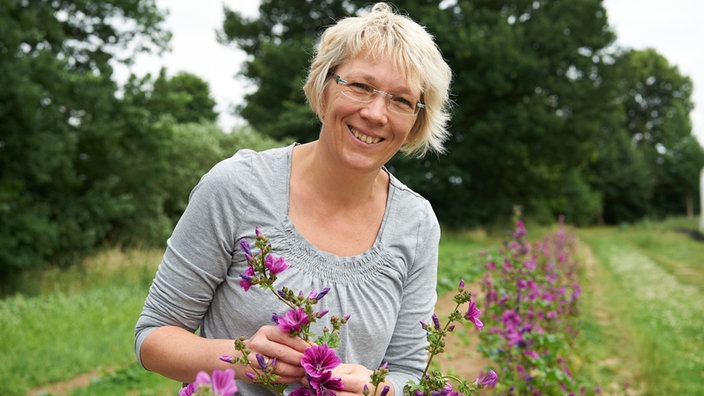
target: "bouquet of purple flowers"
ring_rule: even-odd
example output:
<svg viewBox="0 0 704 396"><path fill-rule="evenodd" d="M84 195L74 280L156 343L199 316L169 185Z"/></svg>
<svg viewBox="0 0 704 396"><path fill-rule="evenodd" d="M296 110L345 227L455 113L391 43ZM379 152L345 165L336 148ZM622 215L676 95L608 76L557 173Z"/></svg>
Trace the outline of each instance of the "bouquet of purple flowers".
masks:
<svg viewBox="0 0 704 396"><path fill-rule="evenodd" d="M328 314L327 310L317 311L314 305L329 293L329 287L320 291L314 290L306 295L301 291L297 293L285 287L277 290L274 285L278 274L290 267L284 258L271 255L272 248L267 237L256 228L255 246L259 252L254 253L249 242L243 239L239 245L246 257L249 266L241 276L240 284L247 292L253 285L272 292L289 310L283 315L274 313L272 319L279 329L293 337L300 337L312 345L305 351L300 363L306 372L309 386L300 385L290 396L333 396L344 387L341 379L332 376L332 370L341 363L335 351L340 342L339 333L342 327L349 320L349 316L329 316L330 327L325 327L322 334L311 333L310 326ZM484 326L479 317L481 313L471 299L471 293L464 289L464 281L460 281L455 301L457 305L449 316L446 324L442 326L437 315L433 314L430 323L419 323L427 333L429 358L425 370L418 383L408 383L404 388L404 395L420 396L427 395L469 395L478 389L495 386L498 380L496 373L492 370L473 381L467 381L430 369L433 357L444 351L445 337L455 328L455 323L470 322L480 331ZM246 346L244 336L234 342L234 348L239 353L235 356L220 356L221 360L234 364L242 364L252 368L246 374L252 382L261 385L282 396L287 385L276 382L277 376L274 372L276 365L276 357L269 361L262 355L256 354L257 364L252 364L248 357L251 352ZM238 392L233 369L213 371L212 375L202 371L198 373L195 381L182 389L178 396L205 395L231 396ZM372 373L370 380L373 390L365 386L364 395L384 396L390 391L388 386L380 387L389 371L385 363ZM458 308L465 303L469 303L467 312L462 314ZM453 390L451 381L457 383L457 391Z"/></svg>

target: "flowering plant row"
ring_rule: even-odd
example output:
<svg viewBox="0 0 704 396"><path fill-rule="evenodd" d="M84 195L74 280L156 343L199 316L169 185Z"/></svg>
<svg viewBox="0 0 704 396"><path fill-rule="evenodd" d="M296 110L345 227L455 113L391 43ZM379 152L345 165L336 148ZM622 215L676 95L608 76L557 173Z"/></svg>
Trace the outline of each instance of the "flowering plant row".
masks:
<svg viewBox="0 0 704 396"><path fill-rule="evenodd" d="M315 290L306 294L301 291L297 293L285 287L278 289L274 286L278 275L289 267L284 258L272 256L269 239L256 228L255 253L247 240L241 241L240 246L249 264L247 269L241 276L240 285L246 291L255 286L271 291L288 309L284 314L274 313L272 319L281 331L309 342L311 346L307 348L300 362L306 373L309 386L300 386L289 395L294 396L323 396L334 395L345 387L341 380L332 376L332 370L342 363L335 350L339 345L341 328L350 320L349 316L329 316L330 327L325 327L322 334L314 334L310 329L312 324L328 316L328 311L315 309L316 304L331 291L328 287L320 291ZM430 369L433 357L443 352L447 335L454 330L456 323L472 322L478 330L485 327L479 317L481 313L472 299L470 293L464 289L464 280L460 282L455 299L456 307L443 326L435 313L428 322L419 323L427 333L429 358L425 370L418 383L408 383L404 388L404 395L422 396L427 395L469 395L481 388L495 386L498 380L497 373L490 371L471 382ZM220 356L221 360L234 364L241 364L251 368L246 373L250 380L267 388L282 396L287 384L276 383L276 358L269 361L262 355L256 354L257 364L252 364L249 359L250 351L246 346L244 336L234 342L234 348L238 353L234 356ZM202 371L198 373L196 380L181 390L178 396L205 395L216 395L229 396L237 393L234 369L212 371L212 375ZM385 396L390 390L388 384L382 387L388 370L386 363L372 373L370 380L371 389L365 385L364 394ZM468 309L463 315L459 308L464 304L468 304Z"/></svg>
<svg viewBox="0 0 704 396"><path fill-rule="evenodd" d="M504 395L566 395L586 392L581 380L572 375L570 357L577 334L578 304L581 292L576 254L576 242L572 233L568 232L561 218L558 230L547 235L539 242L532 244L526 240L527 232L517 208L513 235L496 254L484 254L487 273L481 281L485 295L485 314L496 324L480 335L482 342L478 349L500 366L502 382L498 390Z"/></svg>

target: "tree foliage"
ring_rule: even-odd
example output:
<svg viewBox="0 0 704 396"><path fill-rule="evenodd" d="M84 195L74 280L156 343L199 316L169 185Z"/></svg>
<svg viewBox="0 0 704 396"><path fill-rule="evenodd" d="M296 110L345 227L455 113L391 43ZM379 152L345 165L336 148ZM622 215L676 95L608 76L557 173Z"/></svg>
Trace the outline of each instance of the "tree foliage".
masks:
<svg viewBox="0 0 704 396"><path fill-rule="evenodd" d="M166 69L162 67L156 80L149 74L141 78L134 75L130 77L124 89L132 105L142 107L151 113L151 121L157 121L162 117L169 116L179 123L216 122L218 114L215 110L216 102L210 94L210 88L207 82L194 74L186 72L179 72L168 78Z"/></svg>
<svg viewBox="0 0 704 396"><path fill-rule="evenodd" d="M162 28L163 16L153 0L79 1L31 1L9 0L0 7L0 178L0 278L4 281L17 271L47 264L69 264L77 257L107 242L119 244L163 243L183 210L190 190L209 167L241 147L265 148L275 145L247 128L227 134L212 123L217 116L207 83L194 75L179 73L169 79L164 71L157 77L132 78L122 91L112 79L112 61L128 61L137 51L161 51L166 47L170 34Z"/></svg>
<svg viewBox="0 0 704 396"><path fill-rule="evenodd" d="M110 78L112 69L108 61L137 41L141 50L156 50L163 47L168 37L160 28L163 17L151 0L126 0L104 3L89 1L31 1L11 0L3 3L0 16L0 131L0 272L34 265L59 252L85 251L101 241L109 230L107 220L121 216L124 208L113 200L121 198L116 190L120 176L106 170L122 153L121 148L131 143L124 141L118 124L123 122L122 109L115 96L116 87Z"/></svg>
<svg viewBox="0 0 704 396"><path fill-rule="evenodd" d="M630 221L660 213L675 213L696 194L692 169L699 167L701 148L692 137L689 122L691 83L655 51L618 51L602 0L577 0L570 2L551 0L454 1L406 0L393 3L429 29L454 72L453 95L455 103L448 155L417 160L397 156L388 166L405 182L431 200L442 222L461 226L485 224L509 217L514 204L522 204L529 216L549 222L562 213L575 224ZM275 137L291 136L304 142L316 138L319 126L306 106L301 87L313 43L325 27L343 17L368 10L371 3L351 0L333 0L322 2L270 0L261 2L259 17L249 19L227 9L220 41L237 45L251 55L242 73L260 88L245 98L240 114L258 130ZM687 166L676 166L673 158L686 161ZM680 204L664 210L675 198Z"/></svg>

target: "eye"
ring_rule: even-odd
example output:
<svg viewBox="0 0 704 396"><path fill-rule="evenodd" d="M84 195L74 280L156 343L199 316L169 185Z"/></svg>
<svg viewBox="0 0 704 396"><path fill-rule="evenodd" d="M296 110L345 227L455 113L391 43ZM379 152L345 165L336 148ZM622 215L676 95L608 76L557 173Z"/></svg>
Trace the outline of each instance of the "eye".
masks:
<svg viewBox="0 0 704 396"><path fill-rule="evenodd" d="M393 99L394 104L400 107L405 108L412 109L415 107L414 106L413 102L403 97L395 96Z"/></svg>
<svg viewBox="0 0 704 396"><path fill-rule="evenodd" d="M372 93L374 89L370 87L370 86L363 83L357 82L351 82L347 84L350 88L361 93Z"/></svg>

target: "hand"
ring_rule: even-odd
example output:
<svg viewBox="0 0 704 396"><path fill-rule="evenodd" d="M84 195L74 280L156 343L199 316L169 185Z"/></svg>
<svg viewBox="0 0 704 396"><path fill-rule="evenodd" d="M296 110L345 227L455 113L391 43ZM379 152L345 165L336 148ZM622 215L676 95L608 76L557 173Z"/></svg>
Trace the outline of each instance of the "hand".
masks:
<svg viewBox="0 0 704 396"><path fill-rule="evenodd" d="M371 395L374 391L374 387L370 382L373 371L361 365L355 364L340 364L339 366L332 370L332 377L337 378L341 378L344 387L343 391L336 392L338 396L344 396L363 395L364 386L367 385ZM394 392L393 388L390 384L384 383L379 384L377 395L380 394L385 385L389 385L391 388L387 396L393 396Z"/></svg>
<svg viewBox="0 0 704 396"><path fill-rule="evenodd" d="M310 346L307 342L298 337L292 337L288 334L281 331L275 326L267 325L262 327L251 337L245 341L247 347L251 352L249 356L250 367L245 367L241 366L238 370L238 378L251 382L250 378L246 376L246 372L252 372L252 367L261 370L255 355L259 354L265 357L267 364L271 363L275 357L276 361L274 373L280 377L276 382L287 383L301 382L305 377L305 370L301 367L300 362L304 351Z"/></svg>

